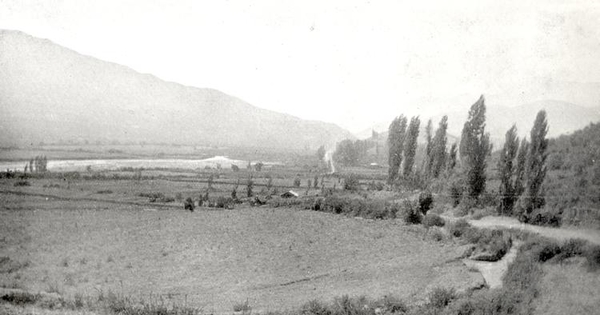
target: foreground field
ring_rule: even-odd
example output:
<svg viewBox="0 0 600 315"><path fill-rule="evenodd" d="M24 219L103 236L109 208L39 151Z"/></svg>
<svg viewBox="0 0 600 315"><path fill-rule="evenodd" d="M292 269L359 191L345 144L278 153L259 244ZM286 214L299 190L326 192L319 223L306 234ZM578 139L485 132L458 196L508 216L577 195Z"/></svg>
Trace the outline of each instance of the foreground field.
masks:
<svg viewBox="0 0 600 315"><path fill-rule="evenodd" d="M234 210L186 212L182 210L160 210L133 205L123 205L94 202L79 203L28 196L0 195L3 208L0 212L0 257L8 257L13 268L0 273L1 286L57 293L70 297L77 293L92 295L111 291L144 298L156 294L203 308L208 311L231 312L233 304L247 301L256 310L278 310L296 307L312 299L327 300L344 294L380 297L389 293L412 300L424 298L425 292L434 287L446 286L464 290L481 284L481 276L458 262L445 263L461 254L459 247L451 242L433 242L424 237L423 230L406 226L394 220L382 221L363 220L315 212L286 209L242 208Z"/></svg>

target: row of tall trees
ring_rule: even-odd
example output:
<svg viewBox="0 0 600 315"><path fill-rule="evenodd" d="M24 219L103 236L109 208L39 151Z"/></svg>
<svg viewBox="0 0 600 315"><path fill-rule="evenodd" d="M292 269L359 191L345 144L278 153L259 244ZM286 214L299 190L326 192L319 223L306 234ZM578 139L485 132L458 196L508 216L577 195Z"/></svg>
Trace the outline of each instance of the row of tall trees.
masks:
<svg viewBox="0 0 600 315"><path fill-rule="evenodd" d="M412 174L415 161L415 157L417 148L417 141L419 133L420 121L418 116L412 117L407 127L407 119L403 114L393 120L389 127L388 143L389 151L388 161L389 160L388 180L390 183L398 179L400 175L409 176ZM402 174L400 174L400 169L402 169Z"/></svg>
<svg viewBox="0 0 600 315"><path fill-rule="evenodd" d="M543 184L547 170L546 166L548 142L546 138L548 127L546 111L541 110L537 115L530 134L531 144L525 138L520 143L517 132L515 124L506 132L504 145L500 153L498 164L499 175L501 182L499 189L500 201L498 208L499 214L508 215L516 215L528 217L536 209L543 207L545 203Z"/></svg>
<svg viewBox="0 0 600 315"><path fill-rule="evenodd" d="M412 117L410 122L407 127L407 118L402 115L391 122L389 129L388 143L389 151L389 159L388 181L393 182L401 176L407 177L414 173L415 158L417 149L420 121L419 117ZM454 144L449 153L447 150L447 139L448 117L444 116L440 121L437 129L434 134L431 120L429 120L425 130L427 144L422 166L423 175L429 178L438 178L446 168L453 168L456 164L456 144Z"/></svg>
<svg viewBox="0 0 600 315"><path fill-rule="evenodd" d="M524 139L520 141L517 135L517 129L514 124L506 133L504 145L500 152L500 158L498 162L498 169L500 181L498 213L505 215L518 215L527 220L533 211L544 206L543 182L546 175L546 165L548 141L546 138L548 130L547 113L543 110L537 113L530 135L531 143ZM489 133L485 133L485 100L483 96L470 108L468 119L464 124L459 151L464 168L464 173L467 185L467 197L476 201L486 188L486 174L487 160L492 149L489 138Z"/></svg>
<svg viewBox="0 0 600 315"><path fill-rule="evenodd" d="M460 145L454 144L448 149L447 137L448 117L444 115L434 133L432 120L429 120L425 130L427 142L422 167L422 175L430 180L438 178L447 170L453 170L460 160L461 170L459 175L465 184L465 197L475 203L479 201L481 195L486 191L487 177L486 171L492 148L489 134L486 130L486 112L485 99L483 95L471 106L462 130ZM498 213L505 215L519 215L526 218L536 209L543 207L544 203L543 181L546 175L546 165L548 141L546 138L548 127L546 112L542 110L537 115L530 136L530 142L526 139L520 140L517 134L517 129L514 124L506 133L504 145L500 153L500 158L497 165L500 179ZM403 176L412 175L420 123L419 117L412 117L409 124L405 116L401 115L393 120L389 128L388 144L389 150L389 162L388 179L390 183Z"/></svg>

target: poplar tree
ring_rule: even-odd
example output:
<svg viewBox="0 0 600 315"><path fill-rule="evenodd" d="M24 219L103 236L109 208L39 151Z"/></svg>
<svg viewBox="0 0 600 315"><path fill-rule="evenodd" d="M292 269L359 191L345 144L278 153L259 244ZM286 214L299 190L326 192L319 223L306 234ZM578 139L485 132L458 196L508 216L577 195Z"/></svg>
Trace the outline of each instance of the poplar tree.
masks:
<svg viewBox="0 0 600 315"><path fill-rule="evenodd" d="M530 136L531 142L529 146L529 151L525 167L525 189L521 198L521 210L526 219L535 210L543 207L545 203L544 193L542 187L546 175L547 169L546 165L548 141L546 137L548 130L547 115L545 110L540 110L537 115Z"/></svg>
<svg viewBox="0 0 600 315"><path fill-rule="evenodd" d="M504 145L500 153L500 158L498 162L499 177L501 181L499 189L500 202L497 209L498 213L502 215L511 215L516 198L517 200L515 185L515 181L513 181L513 175L516 174L514 164L519 146L519 140L517 136L517 127L514 125L506 132Z"/></svg>
<svg viewBox="0 0 600 315"><path fill-rule="evenodd" d="M388 143L389 153L388 162L389 166L388 173L388 182L391 183L398 177L399 169L402 162L402 155L404 147L403 146L406 134L406 129L407 119L402 115L393 120L389 127L388 138Z"/></svg>
<svg viewBox="0 0 600 315"><path fill-rule="evenodd" d="M433 146L432 139L433 130L432 121L430 118L425 129L426 137L426 148L425 157L423 160L423 168L425 172L425 174L430 175L433 162L432 150Z"/></svg>
<svg viewBox="0 0 600 315"><path fill-rule="evenodd" d="M416 152L418 135L419 135L420 120L418 116L412 117L406 134L406 138L404 144L404 154L403 175L406 177L411 175L414 163L415 156Z"/></svg>
<svg viewBox="0 0 600 315"><path fill-rule="evenodd" d="M451 172L455 167L457 163L457 143L453 143L450 149L447 168L448 172Z"/></svg>
<svg viewBox="0 0 600 315"><path fill-rule="evenodd" d="M485 114L486 108L483 94L470 108L468 118L464 125L462 132L461 141L459 149L461 160L465 166L466 170L467 193L470 198L476 200L485 191L486 185L486 159L491 149L489 138L489 133L485 133Z"/></svg>
<svg viewBox="0 0 600 315"><path fill-rule="evenodd" d="M438 178L442 171L445 165L447 156L446 147L447 139L448 116L443 116L439 123L438 128L432 141L432 146L430 154L431 156L429 166L430 169L429 174L435 178Z"/></svg>
<svg viewBox="0 0 600 315"><path fill-rule="evenodd" d="M516 164L515 177L514 186L515 190L515 194L517 198L522 194L524 190L525 174L525 169L529 147L529 143L525 137L521 142L517 157Z"/></svg>

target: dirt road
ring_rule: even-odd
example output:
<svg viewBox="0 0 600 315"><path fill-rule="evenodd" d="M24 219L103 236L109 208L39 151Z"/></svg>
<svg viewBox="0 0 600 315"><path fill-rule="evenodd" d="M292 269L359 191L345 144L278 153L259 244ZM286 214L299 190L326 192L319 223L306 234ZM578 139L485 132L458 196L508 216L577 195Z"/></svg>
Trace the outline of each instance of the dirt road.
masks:
<svg viewBox="0 0 600 315"><path fill-rule="evenodd" d="M477 220L469 220L469 223L476 227L485 228L490 228L497 227L518 229L536 233L543 236L561 241L569 239L583 239L595 244L600 244L600 231L596 230L586 229L553 228L532 225L519 222L516 218L490 216ZM456 220L456 218L450 218L450 220Z"/></svg>

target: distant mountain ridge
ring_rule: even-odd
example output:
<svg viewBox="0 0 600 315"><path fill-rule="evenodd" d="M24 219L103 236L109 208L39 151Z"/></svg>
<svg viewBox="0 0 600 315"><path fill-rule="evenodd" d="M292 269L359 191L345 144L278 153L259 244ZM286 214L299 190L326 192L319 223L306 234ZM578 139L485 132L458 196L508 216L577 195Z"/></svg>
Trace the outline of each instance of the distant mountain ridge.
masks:
<svg viewBox="0 0 600 315"><path fill-rule="evenodd" d="M85 56L44 39L36 38L18 31L0 30L0 144L5 145L71 140L165 143L274 148L301 150L307 148L315 148L323 144L332 146L336 142L346 138L353 139L353 135L334 124L300 119L296 117L259 108L249 104L240 99L213 89L190 87L162 80L149 74L142 74L124 66Z"/></svg>

